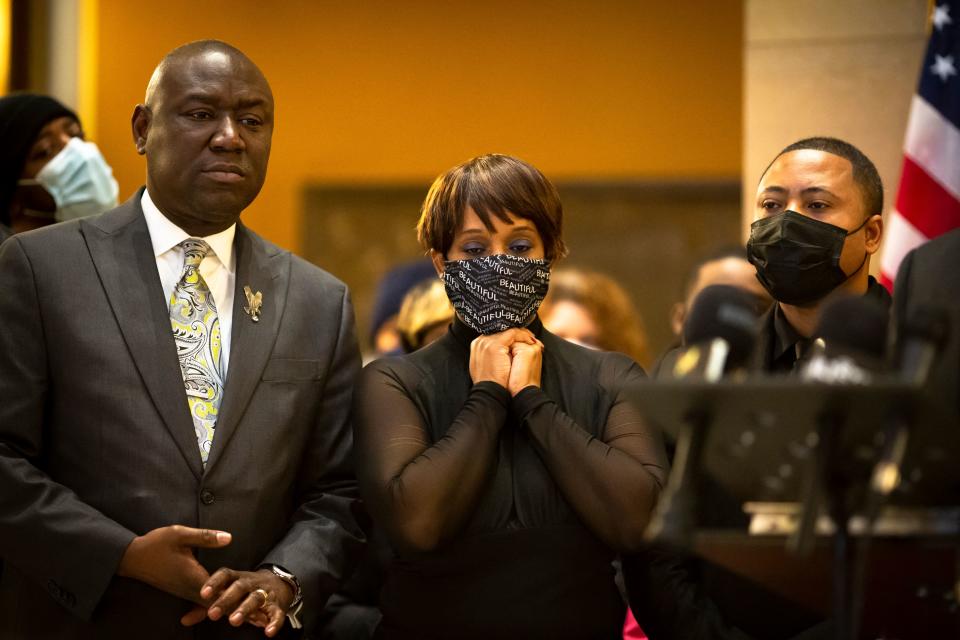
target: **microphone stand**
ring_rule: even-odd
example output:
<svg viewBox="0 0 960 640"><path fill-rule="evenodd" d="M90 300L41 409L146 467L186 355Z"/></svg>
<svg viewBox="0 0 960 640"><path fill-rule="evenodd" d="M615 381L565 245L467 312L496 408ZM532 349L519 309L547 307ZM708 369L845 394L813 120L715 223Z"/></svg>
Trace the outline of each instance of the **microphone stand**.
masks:
<svg viewBox="0 0 960 640"><path fill-rule="evenodd" d="M835 526L833 542L832 591L832 606L835 625L834 636L837 640L851 640L855 638L854 592L850 571L852 555L851 539L849 532L848 483L838 472L840 468L840 437L842 433L843 415L839 412L828 409L817 414L816 446L811 447L809 460L801 482L801 505L798 525L787 541L788 550L802 557L810 556L815 542L816 523L823 503Z"/></svg>
<svg viewBox="0 0 960 640"><path fill-rule="evenodd" d="M709 426L713 419L712 412L706 405L699 404L684 413L677 439L677 446L672 467L666 488L658 501L645 534L647 541L666 543L689 549L693 541L693 533L696 527L696 504L700 486L704 444L707 438ZM706 355L702 371L702 381L713 385L722 378L730 347L723 338L714 338L706 347Z"/></svg>
<svg viewBox="0 0 960 640"><path fill-rule="evenodd" d="M647 541L665 543L688 549L693 543L693 533L696 527L696 506L702 461L703 447L711 417L708 411L700 409L688 412L678 434L674 463L666 486L658 501L645 534Z"/></svg>

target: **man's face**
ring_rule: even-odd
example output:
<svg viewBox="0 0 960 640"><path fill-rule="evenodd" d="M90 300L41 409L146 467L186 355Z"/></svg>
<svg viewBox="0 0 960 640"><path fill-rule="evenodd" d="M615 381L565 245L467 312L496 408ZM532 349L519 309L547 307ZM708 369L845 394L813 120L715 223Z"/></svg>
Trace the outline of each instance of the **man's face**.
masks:
<svg viewBox="0 0 960 640"><path fill-rule="evenodd" d="M269 87L260 72L246 58L211 49L170 63L161 77L148 106L138 106L134 116L134 135L138 150L147 156L147 184L151 197L160 210L176 224L192 235L208 235L229 227L258 194L265 179L273 127L273 100Z"/></svg>
<svg viewBox="0 0 960 640"><path fill-rule="evenodd" d="M790 210L811 218L840 227L849 232L860 227L866 216L864 198L853 177L852 164L844 158L824 151L805 149L786 153L777 158L762 178L756 196L755 220L776 215ZM846 238L839 265L849 275L857 270L863 262L865 253L874 253L879 245L879 216L873 216L877 219L875 226L872 222L859 232Z"/></svg>

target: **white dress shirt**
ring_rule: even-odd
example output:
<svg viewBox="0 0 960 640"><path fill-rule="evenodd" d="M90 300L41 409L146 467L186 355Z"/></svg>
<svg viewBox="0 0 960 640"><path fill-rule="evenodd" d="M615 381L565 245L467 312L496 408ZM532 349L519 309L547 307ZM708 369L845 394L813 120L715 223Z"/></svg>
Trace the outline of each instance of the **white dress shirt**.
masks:
<svg viewBox="0 0 960 640"><path fill-rule="evenodd" d="M202 261L199 270L211 293L218 314L222 344L223 366L222 377L226 379L230 350L236 266L234 248L234 239L236 228L235 224L221 232L202 238L212 249ZM153 202L147 190L144 190L141 202L155 256L164 295L164 305L168 308L173 289L181 277L184 263L184 252L178 245L182 241L192 237L162 214Z"/></svg>

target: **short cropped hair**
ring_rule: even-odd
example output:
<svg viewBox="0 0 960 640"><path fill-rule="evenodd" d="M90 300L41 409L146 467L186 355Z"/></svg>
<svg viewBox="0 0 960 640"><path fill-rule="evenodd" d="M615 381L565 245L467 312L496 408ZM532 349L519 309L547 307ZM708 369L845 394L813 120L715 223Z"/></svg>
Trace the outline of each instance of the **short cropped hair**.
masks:
<svg viewBox="0 0 960 640"><path fill-rule="evenodd" d="M848 160L852 166L853 179L858 186L862 194L865 207L866 217L881 214L883 209L883 188L880 176L873 162L855 146L845 141L830 137L810 137L795 142L787 146L777 155L764 172L782 155L793 151L809 149L827 152Z"/></svg>
<svg viewBox="0 0 960 640"><path fill-rule="evenodd" d="M423 204L417 228L419 241L426 250L434 250L446 256L463 221L465 211L469 207L475 211L487 229L493 231L492 215L507 223L507 213L532 221L543 241L546 259L553 261L566 255L567 250L562 238L562 206L556 189L538 169L523 161L509 155L489 154L476 157L451 169L437 178L431 186Z"/></svg>

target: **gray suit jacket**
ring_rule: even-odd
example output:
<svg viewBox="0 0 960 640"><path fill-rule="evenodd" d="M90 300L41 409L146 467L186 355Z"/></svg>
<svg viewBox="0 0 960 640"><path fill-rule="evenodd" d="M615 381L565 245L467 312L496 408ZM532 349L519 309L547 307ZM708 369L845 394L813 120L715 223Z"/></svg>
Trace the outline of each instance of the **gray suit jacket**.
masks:
<svg viewBox="0 0 960 640"><path fill-rule="evenodd" d="M947 342L939 353L929 377L927 385L934 397L960 416L960 228L936 238L909 252L900 264L894 288L893 323L898 327L908 320L913 311L922 306L939 307L947 313L950 325Z"/></svg>
<svg viewBox="0 0 960 640"><path fill-rule="evenodd" d="M211 572L222 566L248 570L272 562L295 573L303 584L308 622L340 581L363 541L356 519L356 488L351 462L352 437L348 422L352 385L360 366L350 301L345 285L323 271L269 243L238 223L236 235L237 267L230 364L212 450L206 469L202 466L157 269L138 195L99 217L65 223L13 237L0 247L0 551L8 566L0 584L0 638L173 638L264 637L251 626L237 631L222 621L187 630L177 621L190 604L137 582L114 576L122 554L134 536L172 523L231 531L234 541L224 549L198 551L198 559ZM245 312L244 284L264 294L260 321L255 324Z"/></svg>

